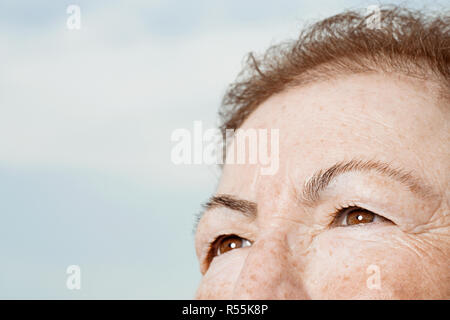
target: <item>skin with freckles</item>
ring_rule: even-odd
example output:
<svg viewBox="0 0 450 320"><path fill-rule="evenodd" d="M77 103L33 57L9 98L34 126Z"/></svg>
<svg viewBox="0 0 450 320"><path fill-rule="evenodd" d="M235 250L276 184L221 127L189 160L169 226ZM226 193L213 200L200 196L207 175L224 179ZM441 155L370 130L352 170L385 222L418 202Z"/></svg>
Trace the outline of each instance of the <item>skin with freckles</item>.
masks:
<svg viewBox="0 0 450 320"><path fill-rule="evenodd" d="M196 235L196 250L203 276L196 294L197 299L450 299L450 243L449 184L450 161L449 102L439 98L435 83L398 74L367 73L338 76L334 79L288 89L271 97L260 105L240 128L279 129L279 168L275 175L262 175L258 164L226 164L215 195L225 195L255 203L257 213L245 214L226 206L216 205L206 210L198 225ZM302 188L306 180L318 171L354 159L386 163L395 169L410 173L428 194L419 194L401 182L374 170L355 170L336 176L322 192L318 201L312 205L301 201ZM232 247L222 246L222 251L210 243L222 235L236 235ZM338 217L337 208L359 208L350 220L351 211L341 210ZM346 224L364 218L364 223ZM244 246L241 239L249 240Z"/></svg>

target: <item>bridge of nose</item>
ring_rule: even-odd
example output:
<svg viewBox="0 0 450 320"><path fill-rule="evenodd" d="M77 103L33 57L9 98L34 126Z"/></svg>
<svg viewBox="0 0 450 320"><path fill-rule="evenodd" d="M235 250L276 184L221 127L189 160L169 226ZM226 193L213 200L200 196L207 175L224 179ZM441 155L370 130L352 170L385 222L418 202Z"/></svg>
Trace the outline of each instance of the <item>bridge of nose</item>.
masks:
<svg viewBox="0 0 450 320"><path fill-rule="evenodd" d="M289 242L289 228L281 225L279 229L271 229L261 233L251 247L243 265L233 291L233 297L237 299L285 299L289 298L302 299L307 297L303 284L302 279L306 261L306 250L302 249L297 252L292 251L293 246Z"/></svg>

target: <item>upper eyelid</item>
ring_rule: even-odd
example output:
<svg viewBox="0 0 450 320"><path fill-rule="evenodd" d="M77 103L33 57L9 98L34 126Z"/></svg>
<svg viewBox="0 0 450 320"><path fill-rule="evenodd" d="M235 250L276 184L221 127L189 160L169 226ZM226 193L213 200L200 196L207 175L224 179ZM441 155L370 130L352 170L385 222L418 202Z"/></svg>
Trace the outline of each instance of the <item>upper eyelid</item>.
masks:
<svg viewBox="0 0 450 320"><path fill-rule="evenodd" d="M334 208L336 209L340 208L344 208L354 206L371 212L392 221L393 222L395 222L396 215L392 213L389 213L386 209L382 209L384 205L377 204L367 199L354 199L346 201L345 201L340 205Z"/></svg>
<svg viewBox="0 0 450 320"><path fill-rule="evenodd" d="M341 215L346 213L350 213L353 211L358 210L362 210L370 212L378 215L377 213L363 207L355 205L351 205L353 206L346 206L338 208L335 212L336 215Z"/></svg>
<svg viewBox="0 0 450 320"><path fill-rule="evenodd" d="M254 220L256 217L256 203L242 199L238 199L238 204L234 204L233 206L240 206L241 209L237 209L235 210L230 207L216 204L206 203L202 205L204 210L200 212L195 215L194 223L192 232L195 237L200 225L204 218L209 216L210 213L222 215L240 217L240 218L244 217L247 219ZM235 201L228 198L228 195L222 195L218 195L211 198L212 199L219 198L225 201L224 198L228 201ZM242 204L241 202L245 202L247 204Z"/></svg>

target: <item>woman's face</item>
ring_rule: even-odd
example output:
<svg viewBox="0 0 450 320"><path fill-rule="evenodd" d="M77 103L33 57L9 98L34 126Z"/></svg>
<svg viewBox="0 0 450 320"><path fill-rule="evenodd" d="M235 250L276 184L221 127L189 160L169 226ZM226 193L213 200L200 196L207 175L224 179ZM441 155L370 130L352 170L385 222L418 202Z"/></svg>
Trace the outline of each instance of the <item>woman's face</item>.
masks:
<svg viewBox="0 0 450 320"><path fill-rule="evenodd" d="M449 169L449 103L439 99L434 84L404 76L365 74L341 77L334 80L291 89L268 99L245 121L241 129L279 129L279 169L274 175L262 175L259 164L226 164L215 198L199 223L196 235L196 248L203 276L196 296L200 299L404 299L450 298L450 272L448 263L450 256Z"/></svg>

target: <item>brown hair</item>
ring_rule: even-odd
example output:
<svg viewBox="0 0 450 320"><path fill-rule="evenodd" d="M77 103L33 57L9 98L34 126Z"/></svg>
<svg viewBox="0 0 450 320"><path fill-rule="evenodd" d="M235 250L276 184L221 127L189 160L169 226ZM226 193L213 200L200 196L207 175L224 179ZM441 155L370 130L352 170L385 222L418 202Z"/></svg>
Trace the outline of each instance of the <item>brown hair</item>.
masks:
<svg viewBox="0 0 450 320"><path fill-rule="evenodd" d="M270 47L265 54L259 57L252 53L248 54L245 65L235 82L230 85L223 99L219 114L222 121L221 129L224 135L226 129L237 129L259 105L271 96L291 87L302 85L313 81L324 80L340 74L368 72L397 72L424 79L432 79L438 82L444 95L448 94L450 86L450 14L432 15L400 7L391 6L380 9L379 28L372 28L374 15L355 11L347 11L311 25L302 31L298 39Z"/></svg>

